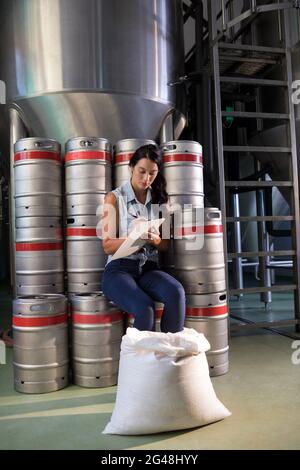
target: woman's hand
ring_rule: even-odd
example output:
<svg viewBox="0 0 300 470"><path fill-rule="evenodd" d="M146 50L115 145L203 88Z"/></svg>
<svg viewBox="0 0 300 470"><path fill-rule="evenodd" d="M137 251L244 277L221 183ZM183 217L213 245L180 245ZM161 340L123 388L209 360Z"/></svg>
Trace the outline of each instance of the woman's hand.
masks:
<svg viewBox="0 0 300 470"><path fill-rule="evenodd" d="M146 242L150 244L156 246L160 244L161 242L161 238L158 230L154 229L155 228L151 228L144 234L143 234L141 238L148 241Z"/></svg>

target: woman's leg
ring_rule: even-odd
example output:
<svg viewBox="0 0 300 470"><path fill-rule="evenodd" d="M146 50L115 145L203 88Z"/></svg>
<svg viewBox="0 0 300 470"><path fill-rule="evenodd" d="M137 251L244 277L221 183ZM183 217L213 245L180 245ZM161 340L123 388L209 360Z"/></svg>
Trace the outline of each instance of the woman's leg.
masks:
<svg viewBox="0 0 300 470"><path fill-rule="evenodd" d="M102 280L102 289L105 296L116 304L120 308L126 312L134 315L135 320L133 326L139 330L153 330L155 319L155 306L154 302L137 284L132 275L121 268L119 270L115 268L111 269L107 268L104 272Z"/></svg>
<svg viewBox="0 0 300 470"><path fill-rule="evenodd" d="M139 280L138 283L144 291L148 293L151 297L157 301L164 303L164 310L161 322L161 332L170 332L174 333L182 330L184 326L185 314L186 307L185 300L185 292L183 287L176 279L165 272L160 270L151 270L143 274Z"/></svg>

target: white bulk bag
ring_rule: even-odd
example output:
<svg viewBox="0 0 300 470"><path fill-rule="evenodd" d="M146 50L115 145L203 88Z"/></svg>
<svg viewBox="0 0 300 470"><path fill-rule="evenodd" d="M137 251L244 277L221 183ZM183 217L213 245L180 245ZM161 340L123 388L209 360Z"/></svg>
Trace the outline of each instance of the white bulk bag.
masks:
<svg viewBox="0 0 300 470"><path fill-rule="evenodd" d="M190 428L200 426L223 419L231 414L217 398L210 379L207 361L205 353L210 347L204 335L187 328L177 333L163 333L140 331L134 328L128 328L126 334L122 339L116 402L111 419L103 431L104 434L119 434L129 435L148 434Z"/></svg>

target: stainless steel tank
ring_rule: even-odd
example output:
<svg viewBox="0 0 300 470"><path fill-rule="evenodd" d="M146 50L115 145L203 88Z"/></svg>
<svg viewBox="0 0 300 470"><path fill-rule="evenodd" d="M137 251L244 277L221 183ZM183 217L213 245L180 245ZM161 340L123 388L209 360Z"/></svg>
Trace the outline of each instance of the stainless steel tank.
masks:
<svg viewBox="0 0 300 470"><path fill-rule="evenodd" d="M3 45L0 54L1 79L6 82L8 102L13 103L19 108L31 135L50 136L63 143L72 136L85 135L101 135L113 142L125 138L155 138L168 114L176 108L175 88L167 84L184 73L183 26L181 0L157 0L153 1L137 0L95 0L87 2L83 0L2 0L0 4L0 27ZM181 115L177 113L182 127Z"/></svg>

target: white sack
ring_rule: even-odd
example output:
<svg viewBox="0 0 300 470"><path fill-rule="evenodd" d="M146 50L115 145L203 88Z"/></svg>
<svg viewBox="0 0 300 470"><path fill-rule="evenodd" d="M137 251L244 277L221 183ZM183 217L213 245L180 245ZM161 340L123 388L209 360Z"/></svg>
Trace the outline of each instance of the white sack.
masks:
<svg viewBox="0 0 300 470"><path fill-rule="evenodd" d="M129 435L148 434L190 428L200 426L223 419L231 414L217 398L209 376L209 370L205 353L210 347L204 335L187 328L177 333L163 333L140 331L134 328L128 328L126 334L122 339L116 402L111 419L104 430L103 434L122 434Z"/></svg>

